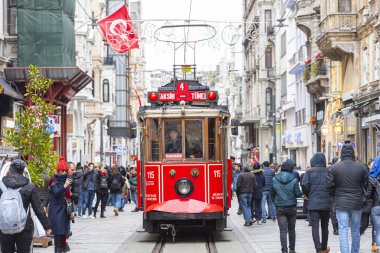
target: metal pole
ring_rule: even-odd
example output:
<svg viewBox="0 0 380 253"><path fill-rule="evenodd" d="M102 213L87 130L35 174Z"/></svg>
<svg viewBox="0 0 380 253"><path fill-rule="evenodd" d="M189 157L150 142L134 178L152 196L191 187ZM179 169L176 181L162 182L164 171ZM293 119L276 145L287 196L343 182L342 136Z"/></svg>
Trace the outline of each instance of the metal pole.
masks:
<svg viewBox="0 0 380 253"><path fill-rule="evenodd" d="M273 162L276 163L277 161L277 150L276 129L276 112L275 99L275 95L273 95L272 98L272 121L273 126L272 126L273 144Z"/></svg>

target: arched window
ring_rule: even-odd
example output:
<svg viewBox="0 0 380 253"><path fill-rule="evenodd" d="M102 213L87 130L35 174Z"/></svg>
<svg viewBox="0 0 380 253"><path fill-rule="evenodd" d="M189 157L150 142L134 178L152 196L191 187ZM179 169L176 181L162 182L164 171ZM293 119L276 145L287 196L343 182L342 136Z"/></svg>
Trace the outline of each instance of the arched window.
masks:
<svg viewBox="0 0 380 253"><path fill-rule="evenodd" d="M103 102L109 102L110 98L109 96L110 90L109 80L108 79L104 79L103 82Z"/></svg>
<svg viewBox="0 0 380 253"><path fill-rule="evenodd" d="M352 0L338 0L338 12L343 13L348 13L352 11Z"/></svg>
<svg viewBox="0 0 380 253"><path fill-rule="evenodd" d="M273 116L271 115L272 109L272 88L268 87L267 89L266 87L266 113L267 117Z"/></svg>

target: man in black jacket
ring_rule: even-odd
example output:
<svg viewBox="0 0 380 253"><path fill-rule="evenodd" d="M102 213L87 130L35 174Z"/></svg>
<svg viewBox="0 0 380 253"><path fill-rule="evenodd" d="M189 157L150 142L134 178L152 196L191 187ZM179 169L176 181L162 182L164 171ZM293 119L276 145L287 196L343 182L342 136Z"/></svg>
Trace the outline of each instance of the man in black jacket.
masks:
<svg viewBox="0 0 380 253"><path fill-rule="evenodd" d="M318 151L312 158L310 162L311 166L311 169L305 173L302 182L302 188L303 192L308 199L308 207L310 214L312 229L312 235L315 247L317 253L324 253L329 252L328 239L328 227L330 215L331 200L329 191L326 186L326 178L328 173L328 169L326 166L326 159L324 154ZM321 221L322 239L322 245L321 243L319 233L319 221Z"/></svg>
<svg viewBox="0 0 380 253"><path fill-rule="evenodd" d="M16 159L10 164L10 175L4 177L2 180L5 186L9 188L16 189L21 188L19 192L20 192L25 210L26 210L28 217L23 231L15 234L3 234L0 230L0 235L1 253L15 253L15 244L17 247L17 253L29 253L33 237L34 224L30 214L29 205L31 204L32 208L45 230L47 235L51 235L51 227L48 219L44 211L35 187L29 180L29 179L23 176L24 170L26 165L22 160ZM0 198L3 192L0 188Z"/></svg>
<svg viewBox="0 0 380 253"><path fill-rule="evenodd" d="M364 195L363 188L366 184L368 172L364 165L359 163L355 162L355 155L354 150L351 144L346 144L342 147L341 154L341 162L331 166L327 179L327 187L331 194L335 196L336 206L336 212L338 221L339 231L340 247L341 253L358 253L360 248L360 224L363 202L363 197ZM349 250L348 233L348 229L349 223L351 227L352 243L352 251Z"/></svg>
<svg viewBox="0 0 380 253"><path fill-rule="evenodd" d="M251 204L252 196L256 186L256 181L255 176L251 173L250 173L249 169L246 165L243 169L243 173L240 174L237 181L237 189L236 191L238 196L239 196L243 211L243 215L245 220L245 222L244 226L248 226L252 225L252 223L251 218L252 220Z"/></svg>

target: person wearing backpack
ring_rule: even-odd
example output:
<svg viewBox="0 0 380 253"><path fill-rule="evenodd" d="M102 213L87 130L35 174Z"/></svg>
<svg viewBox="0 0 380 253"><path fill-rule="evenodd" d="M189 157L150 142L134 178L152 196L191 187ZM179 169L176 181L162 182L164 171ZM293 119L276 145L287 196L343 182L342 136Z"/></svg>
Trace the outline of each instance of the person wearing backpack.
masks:
<svg viewBox="0 0 380 253"><path fill-rule="evenodd" d="M70 231L70 218L67 212L68 200L70 200L71 194L70 190L72 181L67 177L67 173L69 169L68 165L65 161L64 157L60 157L56 170L56 172L51 179L49 183L49 202L48 215L52 228L54 236L54 241L55 253L63 253L70 252L70 248L67 242L67 239Z"/></svg>
<svg viewBox="0 0 380 253"><path fill-rule="evenodd" d="M106 218L104 215L105 210L109 194L108 170L107 172L107 170L103 165L97 175L98 185L96 193L96 202L94 212L94 216L96 219L96 215L99 204L99 201L101 204L101 211L100 218Z"/></svg>
<svg viewBox="0 0 380 253"><path fill-rule="evenodd" d="M372 244L377 248L372 247L372 252L377 251L374 252L380 253L380 156L378 156L373 163L373 164L369 173L369 180L366 195L367 199L372 200L373 206L371 212L371 216L374 230L372 234L374 235L376 244Z"/></svg>
<svg viewBox="0 0 380 253"><path fill-rule="evenodd" d="M15 253L15 246L17 246L17 253L29 253L31 247L33 236L34 224L31 215L30 204L46 232L46 236L51 234L51 226L44 210L36 189L33 183L30 182L29 179L23 176L24 170L26 165L24 161L17 159L11 162L9 175L5 176L0 183L0 237L1 253Z"/></svg>
<svg viewBox="0 0 380 253"><path fill-rule="evenodd" d="M114 206L114 210L115 216L118 216L118 213L121 206L121 198L122 188L125 183L125 180L120 173L119 169L114 165L112 167L112 173L109 181L110 183L110 192L112 203Z"/></svg>

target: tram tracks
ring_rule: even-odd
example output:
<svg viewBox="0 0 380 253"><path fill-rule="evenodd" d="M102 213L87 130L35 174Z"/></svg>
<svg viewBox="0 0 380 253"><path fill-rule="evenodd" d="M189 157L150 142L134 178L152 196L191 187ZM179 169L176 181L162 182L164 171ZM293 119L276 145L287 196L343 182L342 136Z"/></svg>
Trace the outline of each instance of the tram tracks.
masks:
<svg viewBox="0 0 380 253"><path fill-rule="evenodd" d="M191 235L187 234L183 234L176 239L176 242L172 242L172 239L168 233L161 234L154 247L151 253L163 253L180 252L184 252L180 250L187 246L191 243L192 247L192 252L203 253L201 252L210 253L218 253L214 239L211 233L201 233L196 235L192 234ZM195 235L195 239L193 241L192 239ZM201 251L203 247L204 251Z"/></svg>

